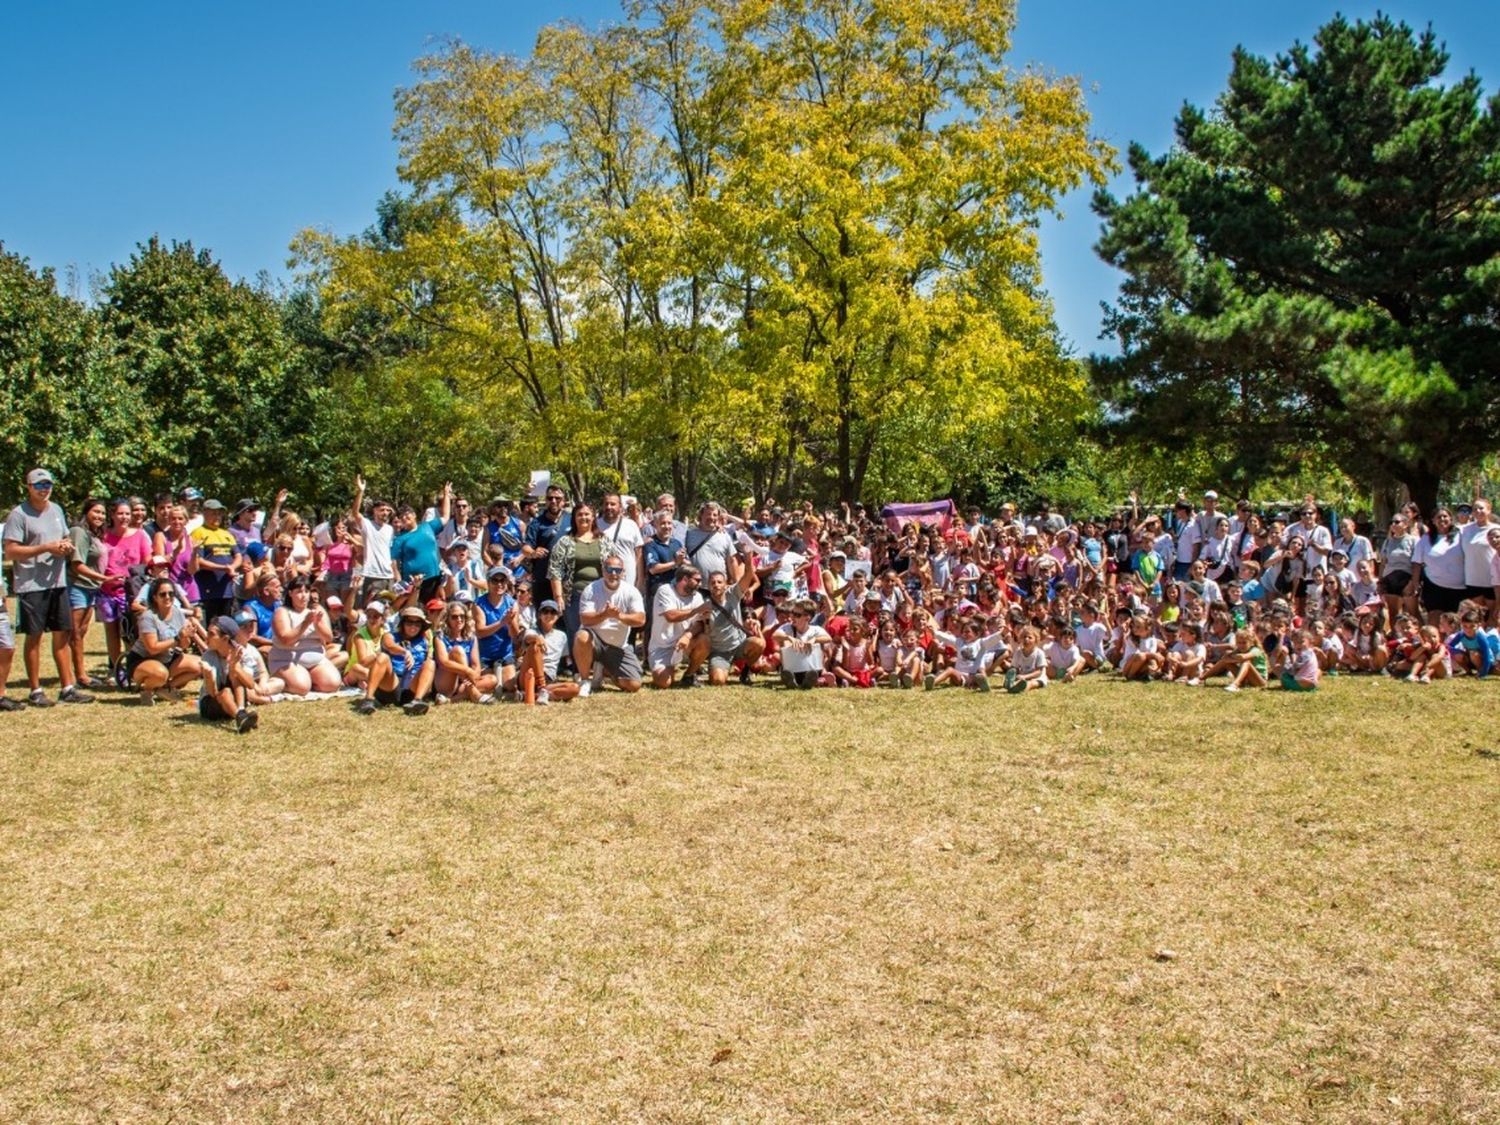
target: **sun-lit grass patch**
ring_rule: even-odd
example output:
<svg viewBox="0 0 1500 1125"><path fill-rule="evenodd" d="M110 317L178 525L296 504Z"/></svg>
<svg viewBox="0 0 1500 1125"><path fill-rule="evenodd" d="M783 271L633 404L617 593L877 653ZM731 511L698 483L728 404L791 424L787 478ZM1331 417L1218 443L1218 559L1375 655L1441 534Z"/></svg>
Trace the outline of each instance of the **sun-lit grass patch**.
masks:
<svg viewBox="0 0 1500 1125"><path fill-rule="evenodd" d="M1492 1118L1500 1114L1500 848L1495 685L1332 681L1313 698L1092 681L1028 695L730 689L604 697L544 710L462 707L360 720L339 703L273 706L248 738L192 722L186 704L143 711L109 696L91 708L0 716L0 1020L0 1118L914 1118Z"/></svg>

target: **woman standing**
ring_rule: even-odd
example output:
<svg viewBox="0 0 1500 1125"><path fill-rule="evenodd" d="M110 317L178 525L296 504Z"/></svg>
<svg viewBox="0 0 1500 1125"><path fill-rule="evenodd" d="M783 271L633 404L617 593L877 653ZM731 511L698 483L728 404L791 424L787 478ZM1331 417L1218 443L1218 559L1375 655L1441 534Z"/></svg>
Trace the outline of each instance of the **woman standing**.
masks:
<svg viewBox="0 0 1500 1125"><path fill-rule="evenodd" d="M102 537L107 550L103 569L104 577L96 602L98 616L105 626L110 666L116 682L122 689L129 681L128 673L122 664L121 622L128 613L126 583L132 568L143 568L152 553L150 539L134 522L132 500L117 498L110 504L110 525ZM144 501L140 507L144 515Z"/></svg>
<svg viewBox="0 0 1500 1125"><path fill-rule="evenodd" d="M1419 594L1421 607L1426 611L1429 625L1436 626L1442 613L1455 613L1465 594L1464 559L1460 538L1454 526L1451 512L1445 507L1434 512L1430 530L1419 539L1412 555L1413 577L1407 591L1408 595Z"/></svg>
<svg viewBox="0 0 1500 1125"><path fill-rule="evenodd" d="M1391 519L1387 536L1381 546L1379 554L1380 566L1379 590L1385 609L1385 623L1387 632L1393 629L1397 615L1415 608L1406 595L1412 586L1412 558L1417 545L1417 537L1410 529L1405 515L1397 514Z"/></svg>
<svg viewBox="0 0 1500 1125"><path fill-rule="evenodd" d="M85 641L95 613L95 603L101 586L107 577L104 571L107 548L102 538L108 518L106 502L100 498L90 498L84 502L79 523L69 531L75 549L69 561L69 596L72 624L72 653L76 682L81 689L88 690L101 686L88 676L85 670Z"/></svg>
<svg viewBox="0 0 1500 1125"><path fill-rule="evenodd" d="M558 538L551 550L548 571L553 600L564 608L564 629L570 645L579 628L579 599L588 585L603 576L604 539L596 530L594 508L581 502L573 508L571 532Z"/></svg>
<svg viewBox="0 0 1500 1125"><path fill-rule="evenodd" d="M196 577L199 567L199 555L188 528L188 516L185 506L175 505L168 510L166 527L155 534L152 554L167 558L170 576L193 606L198 605L201 599Z"/></svg>

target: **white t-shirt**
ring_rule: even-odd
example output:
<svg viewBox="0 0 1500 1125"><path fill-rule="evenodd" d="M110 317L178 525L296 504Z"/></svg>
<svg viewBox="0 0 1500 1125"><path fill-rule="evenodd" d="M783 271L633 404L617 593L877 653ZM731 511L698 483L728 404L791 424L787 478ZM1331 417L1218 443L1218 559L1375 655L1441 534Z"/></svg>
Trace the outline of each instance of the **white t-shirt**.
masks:
<svg viewBox="0 0 1500 1125"><path fill-rule="evenodd" d="M638 554L644 545L645 539L640 528L632 518L622 515L615 523L606 527L601 525L598 530L605 541L604 551L607 556L617 546L622 557L625 572L623 581L628 584L635 585L638 577L637 566Z"/></svg>
<svg viewBox="0 0 1500 1125"><path fill-rule="evenodd" d="M1464 526L1459 532L1464 554L1465 582L1466 586L1491 587L1491 564L1497 554L1487 541L1489 531L1498 525L1492 522L1483 526L1473 523Z"/></svg>
<svg viewBox="0 0 1500 1125"><path fill-rule="evenodd" d="M362 535L364 540L362 574L365 578L388 579L393 577L391 549L394 532L393 524L378 525L368 518L361 516Z"/></svg>
<svg viewBox="0 0 1500 1125"><path fill-rule="evenodd" d="M1047 644L1045 650L1047 661L1051 674L1054 678L1063 676L1081 657L1080 650L1076 644L1064 648L1060 642L1054 640Z"/></svg>
<svg viewBox="0 0 1500 1125"><path fill-rule="evenodd" d="M696 588L687 598L683 598L672 583L666 583L658 589L653 600L652 632L649 648L651 652L668 650L674 647L692 623L691 617L675 621L667 621L666 612L697 608L704 603L703 595Z"/></svg>
<svg viewBox="0 0 1500 1125"><path fill-rule="evenodd" d="M644 613L644 602L639 589L622 581L612 592L605 584L605 579L601 578L591 583L584 592L580 600L580 614L595 614L611 604L621 613ZM590 628L600 642L613 647L622 647L627 643L631 627L614 618L608 618Z"/></svg>
<svg viewBox="0 0 1500 1125"><path fill-rule="evenodd" d="M1108 630L1103 621L1097 619L1091 624L1081 624L1076 628L1077 647L1082 652L1102 658L1105 641L1109 634Z"/></svg>
<svg viewBox="0 0 1500 1125"><path fill-rule="evenodd" d="M806 592L805 580L796 576L796 568L807 562L806 557L788 549L775 559L775 569L769 577L773 587L778 583L786 583L793 586L794 595L799 595Z"/></svg>
<svg viewBox="0 0 1500 1125"><path fill-rule="evenodd" d="M1317 567L1325 566L1327 553L1332 549L1333 543L1332 535L1326 526L1317 524L1309 530L1300 520L1288 527L1283 536L1282 545L1286 546L1294 536L1304 539L1306 547L1304 555L1308 574Z"/></svg>
<svg viewBox="0 0 1500 1125"><path fill-rule="evenodd" d="M1455 534L1451 542L1440 535L1435 543L1425 534L1418 538L1417 546L1413 552L1413 563L1422 565L1424 576L1435 585L1448 589L1460 589L1465 586L1466 559L1461 537Z"/></svg>
<svg viewBox="0 0 1500 1125"><path fill-rule="evenodd" d="M788 622L776 630L780 648L781 669L790 672L823 671L824 666L824 644L831 642L831 636L820 626L812 625L802 634L796 634L792 623ZM807 651L799 651L793 644L799 641L811 642Z"/></svg>

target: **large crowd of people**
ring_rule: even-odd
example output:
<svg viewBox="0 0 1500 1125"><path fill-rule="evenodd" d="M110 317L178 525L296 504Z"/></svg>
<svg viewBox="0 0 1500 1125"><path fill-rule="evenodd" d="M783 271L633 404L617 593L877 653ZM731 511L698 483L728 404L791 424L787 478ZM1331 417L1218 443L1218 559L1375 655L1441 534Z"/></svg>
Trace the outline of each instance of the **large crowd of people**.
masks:
<svg viewBox="0 0 1500 1125"><path fill-rule="evenodd" d="M38 467L3 525L4 555L18 607L14 630L0 596L0 711L92 702L98 690L134 692L142 705L196 690L202 718L253 730L260 707L287 700L347 696L361 715L393 707L418 716L434 705L561 702L612 689L711 687L773 678L786 688L1002 689L1019 695L1095 674L1205 686L1313 691L1325 675L1388 675L1414 682L1490 674L1500 660L1500 528L1486 499L1425 513L1408 504L1375 539L1348 517L1331 526L1311 496L1288 511L1261 511L1244 499L1225 509L1213 489L1160 513L1131 504L1105 516L1078 518L1045 509L1024 519L1010 503L987 516L930 506L918 519L864 509L702 504L689 515L666 493L650 505L613 492L593 504L552 484L541 496L497 497L480 507L444 487L430 510L370 497L357 478L348 509L318 521L288 509L284 490L266 509L252 497L227 505L190 487L153 497L87 498L70 519L52 496L54 476ZM29 694L25 702L4 693L20 634ZM109 669L95 676L86 655L96 620L104 629ZM41 687L42 638L48 637L60 685L56 701Z"/></svg>

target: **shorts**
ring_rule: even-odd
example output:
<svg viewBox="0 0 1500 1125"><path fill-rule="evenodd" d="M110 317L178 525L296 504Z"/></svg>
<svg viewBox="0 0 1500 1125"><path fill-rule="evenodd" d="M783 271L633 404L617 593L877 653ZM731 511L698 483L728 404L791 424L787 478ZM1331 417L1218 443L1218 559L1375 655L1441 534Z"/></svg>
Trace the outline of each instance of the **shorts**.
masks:
<svg viewBox="0 0 1500 1125"><path fill-rule="evenodd" d="M374 696L377 703L383 706L393 706L401 702L402 692L398 690L377 689Z"/></svg>
<svg viewBox="0 0 1500 1125"><path fill-rule="evenodd" d="M162 664L169 672L173 667L183 656L182 650L174 648L158 657L147 657L133 650L127 652L124 658L124 669L127 680L133 678L133 673L140 665L148 660L154 660Z"/></svg>
<svg viewBox="0 0 1500 1125"><path fill-rule="evenodd" d="M1384 573L1379 580L1379 589L1383 595L1394 597L1403 597L1413 575L1408 571L1397 571Z"/></svg>
<svg viewBox="0 0 1500 1125"><path fill-rule="evenodd" d="M1435 585L1424 575L1421 580L1420 604L1427 612L1456 612L1466 593L1466 588L1451 588Z"/></svg>
<svg viewBox="0 0 1500 1125"><path fill-rule="evenodd" d="M323 584L326 591L331 594L336 593L341 595L351 589L352 581L352 571L340 571L327 573Z"/></svg>
<svg viewBox="0 0 1500 1125"><path fill-rule="evenodd" d="M803 690L809 690L816 686L821 674L817 669L798 672L784 670L780 671L780 679L784 688Z"/></svg>
<svg viewBox="0 0 1500 1125"><path fill-rule="evenodd" d="M74 586L68 586L68 597L70 609L74 611L86 610L93 607L97 590Z"/></svg>
<svg viewBox="0 0 1500 1125"><path fill-rule="evenodd" d="M102 590L98 592L95 603L99 620L105 623L115 623L125 618L128 612L124 590L122 588L117 590L109 591Z"/></svg>
<svg viewBox="0 0 1500 1125"><path fill-rule="evenodd" d="M68 587L57 587L47 590L17 594L19 610L16 631L28 635L37 635L49 632L70 632L72 628L71 610L68 603Z"/></svg>
<svg viewBox="0 0 1500 1125"><path fill-rule="evenodd" d="M678 647L673 647L652 649L648 652L648 662L650 670L654 673L661 673L673 671L685 662L685 654Z"/></svg>
<svg viewBox="0 0 1500 1125"><path fill-rule="evenodd" d="M233 616L235 609L234 599L229 597L217 598L204 597L200 604L203 622L210 623L218 616L226 615Z"/></svg>
<svg viewBox="0 0 1500 1125"><path fill-rule="evenodd" d="M594 661L603 667L607 675L613 679L639 682L642 677L641 665L634 651L630 648L605 645L595 635L594 644Z"/></svg>
<svg viewBox="0 0 1500 1125"><path fill-rule="evenodd" d="M725 653L711 653L709 660L709 666L711 670L717 670L727 672L731 670L735 662L743 658L748 644L748 639L732 651Z"/></svg>
<svg viewBox="0 0 1500 1125"><path fill-rule="evenodd" d="M10 651L15 649L15 636L9 616L5 611L2 603L0 603L0 650Z"/></svg>
<svg viewBox="0 0 1500 1125"><path fill-rule="evenodd" d="M324 651L290 652L277 651L273 649L267 660L269 674L276 675L282 670L294 665L309 670L313 669L326 660Z"/></svg>
<svg viewBox="0 0 1500 1125"><path fill-rule="evenodd" d="M202 719L212 722L220 722L227 721L234 717L223 709L214 696L204 695L199 697L198 708L199 714Z"/></svg>
<svg viewBox="0 0 1500 1125"><path fill-rule="evenodd" d="M1466 586L1463 592L1464 600L1481 601L1487 604L1494 600L1494 588L1481 586Z"/></svg>
<svg viewBox="0 0 1500 1125"><path fill-rule="evenodd" d="M1316 690L1316 684L1304 684L1297 680L1290 671L1281 673L1280 680L1283 690L1295 692L1311 692Z"/></svg>

